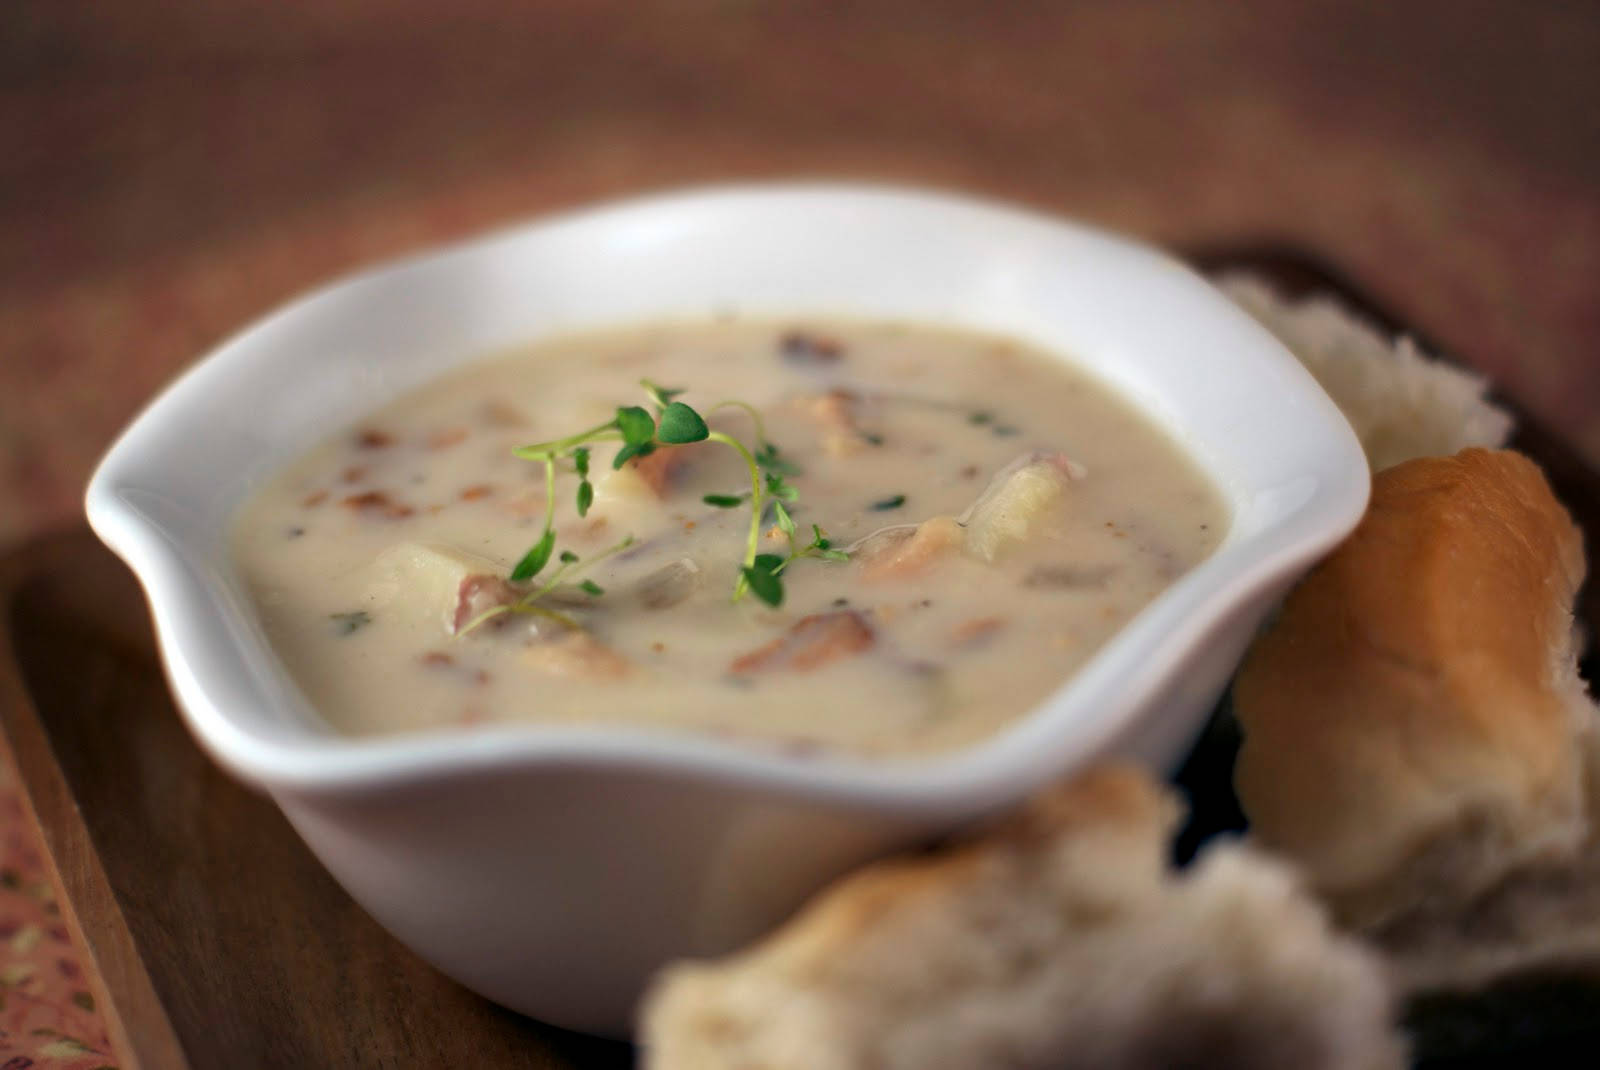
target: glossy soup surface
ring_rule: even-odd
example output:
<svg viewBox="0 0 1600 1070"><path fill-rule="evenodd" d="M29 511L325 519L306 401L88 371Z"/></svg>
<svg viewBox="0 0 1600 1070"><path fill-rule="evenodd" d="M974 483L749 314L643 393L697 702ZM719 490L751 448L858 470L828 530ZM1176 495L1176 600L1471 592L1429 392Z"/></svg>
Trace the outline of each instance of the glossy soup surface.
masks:
<svg viewBox="0 0 1600 1070"><path fill-rule="evenodd" d="M254 493L239 514L232 545L273 644L312 703L337 731L362 735L495 722L608 723L722 735L793 749L907 756L958 747L984 737L1036 706L1144 604L1217 547L1229 522L1221 497L1176 445L1099 382L1062 361L998 337L904 325L714 322L567 337L468 366L402 399L312 450ZM640 378L673 387L718 430L758 447L750 414L715 403L732 398L757 407L798 496L789 506L803 547L817 524L849 561L800 558L785 568L782 606L732 597L750 526L749 505L717 508L702 499L750 493L749 469L733 447L713 441L670 447L613 472L614 441L593 446L594 505L579 518L571 462L558 466L554 549L579 555L555 588L521 613L504 610L553 576L559 555L529 583L508 583L510 569L544 530L545 465L512 456L513 448L604 424L620 405L649 405ZM792 546L767 509L758 549L786 557ZM628 536L628 549L588 566L587 560Z"/></svg>

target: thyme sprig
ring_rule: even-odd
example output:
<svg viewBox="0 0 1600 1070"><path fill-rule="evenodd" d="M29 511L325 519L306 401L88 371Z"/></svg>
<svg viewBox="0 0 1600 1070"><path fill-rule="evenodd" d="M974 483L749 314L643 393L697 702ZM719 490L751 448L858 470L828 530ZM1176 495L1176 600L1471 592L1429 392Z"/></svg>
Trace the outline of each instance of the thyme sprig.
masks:
<svg viewBox="0 0 1600 1070"><path fill-rule="evenodd" d="M505 614L526 614L537 615L576 630L578 623L569 615L539 604L566 580L573 579L584 570L630 547L635 539L630 535L585 560L568 549L559 554L559 563L543 583L520 596L516 601L492 607L476 616L459 629L458 636L464 636L490 620ZM604 593L603 589L591 580L585 578L575 586L591 597L598 597Z"/></svg>
<svg viewBox="0 0 1600 1070"><path fill-rule="evenodd" d="M575 504L579 517L586 515L593 502L594 490L589 478L591 447L598 442L621 442L611 464L614 470L660 449L714 440L734 451L744 463L750 482L750 491L738 494L707 494L704 503L721 509L749 505L750 517L746 545L732 597L737 603L748 591L770 606L781 605L784 590L779 575L793 560L808 556L841 561L849 555L832 547L816 525L814 540L800 547L787 505L796 502L800 492L787 480L800 472L767 437L760 411L747 403L731 399L714 404L707 412L729 407L741 408L750 417L755 433L754 448L725 432L712 430L701 413L678 399L684 392L643 379L640 383L656 412L637 406L619 406L611 420L569 436L514 449L517 457L542 463L545 469L546 505L543 531L510 572L512 582L529 582L547 566L555 549L555 481L558 462L569 461L579 478ZM788 536L792 547L787 557L759 552L762 523L769 513ZM555 577L545 584L503 611L532 611L536 602L553 588ZM595 598L604 592L590 580L581 587ZM570 563L566 551L561 556L563 567L576 563L576 555Z"/></svg>
<svg viewBox="0 0 1600 1070"><path fill-rule="evenodd" d="M795 526L790 515L781 503L774 503L776 519L779 527L789 540L790 551L787 556L768 553L758 554L751 566L743 570L743 578L752 592L770 605L780 605L784 595L780 574L794 561L805 558L814 558L831 561L848 561L850 556L848 552L834 547L818 524L812 524L813 540L803 546L797 539Z"/></svg>

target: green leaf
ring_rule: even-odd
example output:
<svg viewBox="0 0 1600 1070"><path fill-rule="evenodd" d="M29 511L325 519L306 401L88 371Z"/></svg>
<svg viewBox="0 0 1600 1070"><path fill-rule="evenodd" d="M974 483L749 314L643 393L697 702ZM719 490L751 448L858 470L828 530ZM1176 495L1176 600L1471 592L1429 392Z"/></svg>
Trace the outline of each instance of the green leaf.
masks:
<svg viewBox="0 0 1600 1070"><path fill-rule="evenodd" d="M781 502L774 502L774 512L777 525L784 534L792 538L795 533L795 524L788 511Z"/></svg>
<svg viewBox="0 0 1600 1070"><path fill-rule="evenodd" d="M992 413L980 410L970 413L967 421L971 424L980 426L991 423L994 417Z"/></svg>
<svg viewBox="0 0 1600 1070"><path fill-rule="evenodd" d="M660 417L657 435L660 441L667 444L686 444L705 440L709 435L709 429L704 419L691 407L681 402L673 401L664 408Z"/></svg>
<svg viewBox="0 0 1600 1070"><path fill-rule="evenodd" d="M750 591L761 601L771 607L776 608L780 607L784 598L784 589L782 580L778 576L768 573L759 573L747 568L743 572Z"/></svg>
<svg viewBox="0 0 1600 1070"><path fill-rule="evenodd" d="M517 563L510 574L510 581L519 582L527 580L538 574L547 564L553 550L555 539L554 529L547 529L541 537Z"/></svg>
<svg viewBox="0 0 1600 1070"><path fill-rule="evenodd" d="M619 469L630 460L636 457L642 458L654 452L656 447L652 441L642 443L629 443L619 450L612 463L613 469Z"/></svg>
<svg viewBox="0 0 1600 1070"><path fill-rule="evenodd" d="M585 517L593 503L594 493L593 485L586 479L578 486L576 498L576 509L580 518Z"/></svg>
<svg viewBox="0 0 1600 1070"><path fill-rule="evenodd" d="M335 622L335 629L340 636L347 636L372 622L372 617L365 611L356 611L330 614L330 618Z"/></svg>
<svg viewBox="0 0 1600 1070"><path fill-rule="evenodd" d="M783 563L783 558L772 554L761 554L756 557L752 565L741 569L741 573L752 593L763 602L772 607L780 607L784 596L783 583L775 572Z"/></svg>
<svg viewBox="0 0 1600 1070"><path fill-rule="evenodd" d="M907 499L905 494L899 494L882 499L871 504L870 509L877 511L888 511L897 509L904 505Z"/></svg>
<svg viewBox="0 0 1600 1070"><path fill-rule="evenodd" d="M641 379L640 384L646 391L654 403L660 407L664 408L670 405L673 399L685 393L685 389L678 389L664 388L648 379Z"/></svg>
<svg viewBox="0 0 1600 1070"><path fill-rule="evenodd" d="M724 509L738 507L746 501L748 495L737 495L707 494L701 499L705 504Z"/></svg>
<svg viewBox="0 0 1600 1070"><path fill-rule="evenodd" d="M559 560L563 563L570 564L575 563L579 560L579 556L575 553L569 550L563 550L559 556Z"/></svg>
<svg viewBox="0 0 1600 1070"><path fill-rule="evenodd" d="M812 543L803 549L797 556L809 556L829 561L846 561L850 560L850 554L846 551L833 548L831 541L825 534L818 524L811 524L814 537Z"/></svg>
<svg viewBox="0 0 1600 1070"><path fill-rule="evenodd" d="M575 448L572 455L577 473L580 477L587 477L589 470L590 448L586 446Z"/></svg>
<svg viewBox="0 0 1600 1070"><path fill-rule="evenodd" d="M776 444L767 441L755 454L755 458L759 467L766 471L776 473L783 476L796 476L802 474L802 470L797 466L779 456L780 451Z"/></svg>
<svg viewBox="0 0 1600 1070"><path fill-rule="evenodd" d="M798 490L787 483L781 474L770 472L765 475L765 483L768 494L777 499L792 502L798 498Z"/></svg>
<svg viewBox="0 0 1600 1070"><path fill-rule="evenodd" d="M636 406L618 408L616 420L618 428L622 434L626 445L635 446L651 443L655 436L655 421L644 408Z"/></svg>
<svg viewBox="0 0 1600 1070"><path fill-rule="evenodd" d="M598 597L604 594L604 589L591 580L586 579L579 584L579 588L592 597Z"/></svg>

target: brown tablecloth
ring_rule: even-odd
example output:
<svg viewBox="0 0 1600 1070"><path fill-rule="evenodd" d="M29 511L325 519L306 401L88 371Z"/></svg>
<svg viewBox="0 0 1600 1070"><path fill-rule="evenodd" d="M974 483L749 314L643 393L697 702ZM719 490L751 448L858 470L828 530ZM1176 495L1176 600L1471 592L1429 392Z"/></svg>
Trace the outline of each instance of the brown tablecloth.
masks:
<svg viewBox="0 0 1600 1070"><path fill-rule="evenodd" d="M292 6L260 0L147 4L13 0L0 11L0 543L74 520L89 466L138 406L197 353L286 297L343 269L536 212L647 188L755 176L835 176L905 180L1008 197L1175 244L1269 239L1313 249L1396 304L1397 312L1476 364L1600 461L1600 6L1561 3L1181 2L1038 4L887 2L851 5L692 0L671 3L355 0ZM29 1029L95 1031L71 978L56 988L63 1022ZM43 873L11 836L0 871L33 888ZM0 1035L0 1055L41 1060L51 1034ZM33 930L8 929L0 887L0 970Z"/></svg>

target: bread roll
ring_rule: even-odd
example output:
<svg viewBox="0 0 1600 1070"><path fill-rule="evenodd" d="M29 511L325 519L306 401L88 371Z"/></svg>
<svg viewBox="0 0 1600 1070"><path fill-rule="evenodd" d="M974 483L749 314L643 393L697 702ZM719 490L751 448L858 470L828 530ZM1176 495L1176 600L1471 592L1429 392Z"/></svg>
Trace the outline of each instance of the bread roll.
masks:
<svg viewBox="0 0 1600 1070"><path fill-rule="evenodd" d="M1571 607L1584 570L1580 536L1534 463L1514 452L1469 449L1454 457L1412 460L1377 475L1368 514L1351 537L1292 592L1276 622L1253 646L1234 685L1234 705L1244 736L1235 783L1255 840L1299 863L1341 922L1375 939L1389 952L1396 976L1407 989L1478 983L1542 956L1550 917L1600 930L1600 883L1582 874L1595 870L1593 776L1596 713L1576 672Z"/></svg>
<svg viewBox="0 0 1600 1070"><path fill-rule="evenodd" d="M643 1011L644 1066L652 1070L1036 1070L1201 1067L1375 1070L1403 1065L1403 1047L1390 1026L1390 1001L1376 962L1350 942L1338 939L1287 869L1239 846L1216 846L1184 874L1170 872L1166 857L1179 809L1171 795L1132 769L1107 767L1048 794L980 839L937 853L882 862L840 881L760 945L722 961L675 964L659 976Z"/></svg>
<svg viewBox="0 0 1600 1070"><path fill-rule="evenodd" d="M1409 338L1392 339L1325 294L1292 301L1280 295L1266 283L1250 275L1235 272L1218 280L1219 288L1272 332L1305 366L1342 411L1362 443L1374 472L1411 458L1452 454L1468 446L1503 446L1513 423L1509 414L1485 399L1486 383L1481 377L1426 356Z"/></svg>

